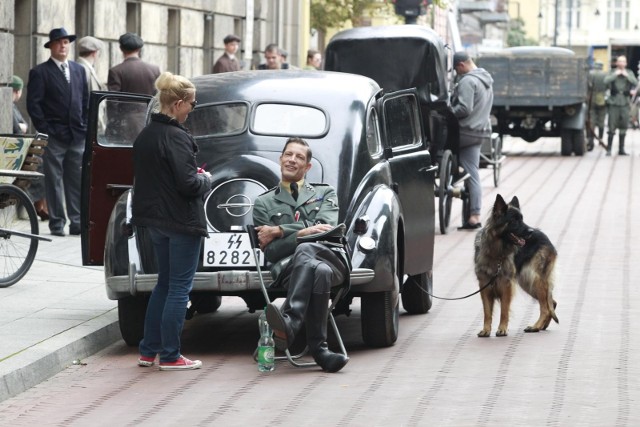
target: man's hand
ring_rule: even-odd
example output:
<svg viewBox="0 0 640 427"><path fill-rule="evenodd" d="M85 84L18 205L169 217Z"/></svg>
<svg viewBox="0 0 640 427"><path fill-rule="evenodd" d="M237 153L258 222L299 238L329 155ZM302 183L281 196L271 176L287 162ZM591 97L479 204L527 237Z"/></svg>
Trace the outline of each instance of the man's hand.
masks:
<svg viewBox="0 0 640 427"><path fill-rule="evenodd" d="M271 243L274 240L282 237L283 233L282 229L278 226L269 226L265 225L256 227L258 233L258 237L260 249L264 251L267 245Z"/></svg>
<svg viewBox="0 0 640 427"><path fill-rule="evenodd" d="M299 231L298 230L297 236L301 237L324 232L329 230L335 227L329 224L317 224L310 227L308 227Z"/></svg>

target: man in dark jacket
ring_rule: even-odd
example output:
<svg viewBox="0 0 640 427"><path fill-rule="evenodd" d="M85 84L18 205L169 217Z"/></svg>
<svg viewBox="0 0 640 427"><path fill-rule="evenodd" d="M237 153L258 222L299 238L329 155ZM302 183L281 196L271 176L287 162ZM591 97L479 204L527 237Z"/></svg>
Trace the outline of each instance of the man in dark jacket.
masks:
<svg viewBox="0 0 640 427"><path fill-rule="evenodd" d="M125 33L119 39L120 48L125 60L120 64L109 69L107 85L109 91L114 91L154 95L156 91L154 84L160 73L159 67L144 61L140 58L140 52L145 43L136 33ZM107 132L124 138L126 143L132 143L142 128L146 113L146 104L120 102L107 104Z"/></svg>
<svg viewBox="0 0 640 427"><path fill-rule="evenodd" d="M238 50L241 39L237 35L230 34L225 37L224 40L225 51L215 63L212 72L215 73L221 73L237 71L241 69L239 61L235 56Z"/></svg>
<svg viewBox="0 0 640 427"><path fill-rule="evenodd" d="M63 236L66 221L64 201L69 222L69 234L80 235L80 208L81 172L88 112L88 89L84 68L75 62L67 59L71 43L76 39L76 35L69 35L64 28L56 28L49 33L49 41L43 46L51 50L51 56L49 60L37 66L30 71L27 89L27 109L36 130L49 136L48 144L43 156L46 196L49 214L49 228L52 235Z"/></svg>
<svg viewBox="0 0 640 427"><path fill-rule="evenodd" d="M480 217L482 193L479 176L479 165L481 144L491 138L491 129L490 116L493 100L492 84L493 80L490 74L482 68L478 68L466 52L456 52L453 59L453 66L460 78L454 90L452 98L452 107L454 115L458 118L460 127L459 154L459 162L462 167L470 176L468 180L470 215L459 229L468 230L473 230L481 227Z"/></svg>

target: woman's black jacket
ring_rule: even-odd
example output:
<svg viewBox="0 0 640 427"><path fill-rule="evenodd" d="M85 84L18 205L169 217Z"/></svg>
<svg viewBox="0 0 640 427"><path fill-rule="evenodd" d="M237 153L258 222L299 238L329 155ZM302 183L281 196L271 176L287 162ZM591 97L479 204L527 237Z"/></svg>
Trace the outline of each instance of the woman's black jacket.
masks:
<svg viewBox="0 0 640 427"><path fill-rule="evenodd" d="M162 114L153 114L150 123L140 132L133 145L134 161L134 183L132 221L135 226L148 226L185 234L207 236L206 220L203 205L203 197L211 187L211 181L206 175L197 173L196 155L198 148L190 134L174 119Z"/></svg>

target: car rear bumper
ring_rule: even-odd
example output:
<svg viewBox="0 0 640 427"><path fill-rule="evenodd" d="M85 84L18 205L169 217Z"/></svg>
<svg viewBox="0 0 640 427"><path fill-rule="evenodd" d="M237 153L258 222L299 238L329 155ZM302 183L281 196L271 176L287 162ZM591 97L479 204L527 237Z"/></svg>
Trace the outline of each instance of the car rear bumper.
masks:
<svg viewBox="0 0 640 427"><path fill-rule="evenodd" d="M194 278L193 291L222 293L226 294L243 293L249 291L261 291L259 274L255 271L239 270L230 270L228 271L206 272L197 272ZM156 285L157 279L157 274L136 274L124 276L114 276L106 278L106 287L108 298L114 300L142 293L150 293ZM352 287L365 284L371 282L375 277L374 271L370 269L359 268L352 271L350 277ZM273 282L270 272L262 272L262 277L266 286L269 287Z"/></svg>

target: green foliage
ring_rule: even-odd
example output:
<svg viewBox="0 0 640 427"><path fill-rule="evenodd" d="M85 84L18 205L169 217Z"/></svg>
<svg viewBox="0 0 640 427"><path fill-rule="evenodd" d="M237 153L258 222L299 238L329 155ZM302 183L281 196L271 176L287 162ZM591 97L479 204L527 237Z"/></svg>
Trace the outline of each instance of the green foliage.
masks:
<svg viewBox="0 0 640 427"><path fill-rule="evenodd" d="M524 28L524 22L522 18L516 18L509 21L509 29L507 35L507 44L509 47L520 46L530 46L539 44L534 39L527 37Z"/></svg>
<svg viewBox="0 0 640 427"><path fill-rule="evenodd" d="M330 28L341 28L345 22L351 22L354 27L359 26L362 18L365 16L390 16L394 14L393 6L394 0L386 0L383 2L379 0L311 0L310 15L311 13L311 27L319 31L325 32ZM440 8L445 8L448 0L432 0L431 3ZM423 5L427 6L429 2L425 0Z"/></svg>

